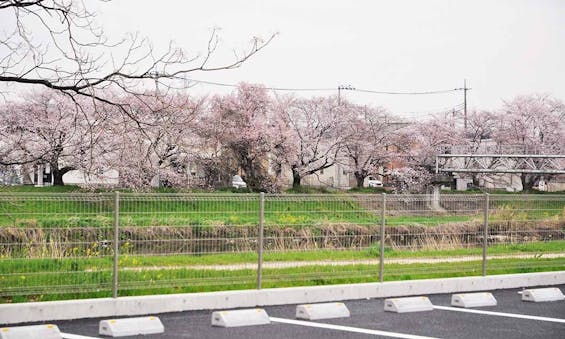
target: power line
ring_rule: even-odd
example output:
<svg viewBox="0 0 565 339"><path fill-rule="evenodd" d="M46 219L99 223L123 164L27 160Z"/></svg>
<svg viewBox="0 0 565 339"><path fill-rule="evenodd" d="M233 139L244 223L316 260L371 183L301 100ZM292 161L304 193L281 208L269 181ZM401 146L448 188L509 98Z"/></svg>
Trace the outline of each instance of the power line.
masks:
<svg viewBox="0 0 565 339"><path fill-rule="evenodd" d="M405 92L395 91L381 91L364 89L360 89L349 86L341 86L341 85L336 88L303 88L281 87L273 87L261 86L261 87L269 90L278 91L294 91L298 92L303 91L333 91L337 89L339 91L343 89L365 93L379 94L392 95L426 95L441 94L459 91L469 89L467 88L458 88L442 90L422 91ZM191 79L181 78L183 80L200 84L212 85L226 87L238 87L238 84L233 84L200 80L195 79Z"/></svg>
<svg viewBox="0 0 565 339"><path fill-rule="evenodd" d="M463 90L459 88L453 88L455 89L439 90L430 91L414 92L399 92L383 91L379 91L363 89L352 89L355 91L367 93L381 94L394 95L420 95L441 94L448 93Z"/></svg>
<svg viewBox="0 0 565 339"><path fill-rule="evenodd" d="M340 100L341 95L341 90L355 91L363 93L381 94L388 95L427 95L442 94L460 91L464 91L465 102L455 106L451 106L436 110L417 111L398 113L402 115L409 115L413 116L425 114L435 114L454 113L462 110L466 111L466 92L470 89L465 86L462 88L458 88L442 90L405 92L387 91L380 91L356 88L350 85L340 85L336 88L300 88L256 86L274 91L294 91L298 92L303 91L335 91L337 88L338 94L338 100ZM175 77L178 79L199 84L218 86L236 88L240 85L234 84L201 80L195 79L189 79L182 77ZM255 87L252 84L251 87Z"/></svg>
<svg viewBox="0 0 565 339"><path fill-rule="evenodd" d="M261 86L261 88L264 88L269 90L280 91L333 91L337 89L335 88L291 88L271 87ZM231 87L235 88L238 87L238 84L232 84L216 82L199 80L193 79L184 79L183 77L183 80L195 82L197 83L204 84L220 86L227 87Z"/></svg>

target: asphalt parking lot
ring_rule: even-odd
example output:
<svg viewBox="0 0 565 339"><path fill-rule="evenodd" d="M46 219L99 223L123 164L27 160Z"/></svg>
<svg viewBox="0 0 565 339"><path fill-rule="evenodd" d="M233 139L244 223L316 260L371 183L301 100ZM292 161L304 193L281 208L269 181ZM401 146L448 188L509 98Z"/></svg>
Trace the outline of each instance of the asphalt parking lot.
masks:
<svg viewBox="0 0 565 339"><path fill-rule="evenodd" d="M266 325L226 328L211 327L211 311L194 311L174 313L158 314L165 328L165 333L156 335L147 335L141 337L158 339L173 338L227 338L231 339L258 338L378 338L396 337L413 338L423 337L448 338L565 338L565 301L561 301L534 303L521 301L518 289L491 291L498 302L497 306L472 309L556 319L561 319L563 322L530 318L522 319L509 316L469 313L435 309L431 311L408 313L398 313L384 312L384 299L357 300L343 301L352 315L348 318L330 319L312 322L303 321L298 324L291 324L274 321L270 324ZM61 332L84 336L99 337L98 331L99 319L84 319L78 320L53 322L60 328ZM295 320L296 305L264 307L270 318ZM450 306L451 294L427 295L435 306ZM312 327L312 323L321 324L324 328ZM557 286L561 291L565 291L565 285ZM335 324L337 328L328 328ZM124 337L135 338L142 336Z"/></svg>

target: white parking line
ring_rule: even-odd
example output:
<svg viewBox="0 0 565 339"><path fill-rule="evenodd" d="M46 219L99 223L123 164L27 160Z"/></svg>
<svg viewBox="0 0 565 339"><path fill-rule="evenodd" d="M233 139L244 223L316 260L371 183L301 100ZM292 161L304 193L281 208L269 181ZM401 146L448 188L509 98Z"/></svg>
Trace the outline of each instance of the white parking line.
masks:
<svg viewBox="0 0 565 339"><path fill-rule="evenodd" d="M65 333L61 332L60 335L61 333L62 338L67 339L100 339L102 338L96 337L84 336L80 335Z"/></svg>
<svg viewBox="0 0 565 339"><path fill-rule="evenodd" d="M441 306L435 306L434 304L434 309L449 311L463 312L468 313L480 314L497 316L514 318L534 320L545 321L550 322L565 323L565 319L544 317L527 315L509 313L488 311L468 309L464 308L451 307Z"/></svg>
<svg viewBox="0 0 565 339"><path fill-rule="evenodd" d="M321 328L342 331L375 335L390 337L394 338L417 339L436 339L438 338L407 334L367 329L345 326L336 325L330 324L296 320L282 318L270 317L271 322L275 322L289 324L303 326Z"/></svg>

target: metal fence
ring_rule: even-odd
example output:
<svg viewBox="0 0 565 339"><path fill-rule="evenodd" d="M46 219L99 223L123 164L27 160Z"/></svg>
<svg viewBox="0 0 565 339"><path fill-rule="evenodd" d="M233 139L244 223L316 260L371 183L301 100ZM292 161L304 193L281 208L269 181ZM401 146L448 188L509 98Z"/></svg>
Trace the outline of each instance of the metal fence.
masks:
<svg viewBox="0 0 565 339"><path fill-rule="evenodd" d="M344 283L526 272L565 269L565 195L489 195L485 194L399 195L381 194L363 195L177 194L116 193L51 194L33 193L0 193L0 302L6 302L163 293L170 293Z"/></svg>

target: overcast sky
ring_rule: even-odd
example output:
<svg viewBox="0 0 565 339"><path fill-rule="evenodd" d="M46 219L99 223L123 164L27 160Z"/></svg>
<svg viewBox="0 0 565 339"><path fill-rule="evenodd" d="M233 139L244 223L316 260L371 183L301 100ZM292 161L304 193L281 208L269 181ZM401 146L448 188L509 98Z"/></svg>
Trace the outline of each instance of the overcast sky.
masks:
<svg viewBox="0 0 565 339"><path fill-rule="evenodd" d="M406 1L261 0L215 0L197 1L175 0L157 1L141 0L115 0L108 3L86 1L88 6L96 6L99 22L105 29L107 35L115 39L135 30L150 39L157 49L165 48L171 39L187 51L195 53L204 51L212 27L220 27L222 43L216 57L219 62L247 46L253 36L269 37L274 31L280 34L267 48L236 70L191 75L196 79L232 84L244 81L275 87L296 88L337 88L329 92L302 92L298 95L319 95L336 94L338 85L351 85L356 88L380 91L429 91L462 87L464 78L472 89L468 94L469 108L492 109L500 106L502 101L520 94L542 92L565 100L565 0L453 1ZM343 95L359 104L382 105L397 113L417 112L421 114L458 105L463 101L462 92L429 96L398 96L369 94L347 91ZM191 90L194 94L223 93L226 88L201 85Z"/></svg>

